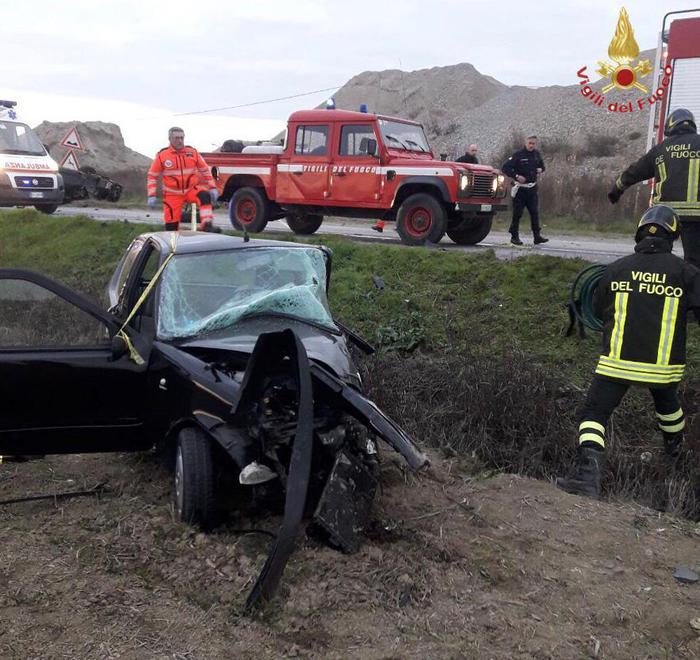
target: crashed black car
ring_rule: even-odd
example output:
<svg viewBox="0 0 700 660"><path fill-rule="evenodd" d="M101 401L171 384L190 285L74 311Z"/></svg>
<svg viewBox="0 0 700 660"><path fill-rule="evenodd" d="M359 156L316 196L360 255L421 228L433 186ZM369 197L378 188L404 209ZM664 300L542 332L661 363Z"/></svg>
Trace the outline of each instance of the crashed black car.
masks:
<svg viewBox="0 0 700 660"><path fill-rule="evenodd" d="M141 235L130 244L108 285L109 311L43 275L23 270L0 269L0 455L149 450L156 445L171 446L174 457L174 509L177 519L207 528L215 523L218 507L215 471L223 469L235 474L242 487L278 489L285 502L283 521L265 567L247 603L251 609L267 601L274 591L305 513L333 546L349 552L356 550L368 518L378 479L377 439L383 440L402 455L414 470L423 466L427 459L408 435L363 395L360 376L350 354L349 342L368 352L372 347L332 318L327 301L332 255L325 247L193 232L164 232Z"/></svg>

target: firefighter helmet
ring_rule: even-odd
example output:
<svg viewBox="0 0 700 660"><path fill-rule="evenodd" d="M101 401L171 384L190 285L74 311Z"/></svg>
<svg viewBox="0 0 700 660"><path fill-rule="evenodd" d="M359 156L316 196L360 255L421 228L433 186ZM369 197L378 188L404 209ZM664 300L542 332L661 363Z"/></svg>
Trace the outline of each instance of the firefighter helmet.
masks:
<svg viewBox="0 0 700 660"><path fill-rule="evenodd" d="M693 132L697 132L697 128L694 116L691 111L684 108L677 108L667 117L664 128L664 135L668 137L680 133Z"/></svg>
<svg viewBox="0 0 700 660"><path fill-rule="evenodd" d="M646 210L639 221L635 238L638 243L644 237L650 235L655 236L660 228L663 232L662 236L675 240L679 235L680 224L679 217L671 207L660 204L651 207Z"/></svg>

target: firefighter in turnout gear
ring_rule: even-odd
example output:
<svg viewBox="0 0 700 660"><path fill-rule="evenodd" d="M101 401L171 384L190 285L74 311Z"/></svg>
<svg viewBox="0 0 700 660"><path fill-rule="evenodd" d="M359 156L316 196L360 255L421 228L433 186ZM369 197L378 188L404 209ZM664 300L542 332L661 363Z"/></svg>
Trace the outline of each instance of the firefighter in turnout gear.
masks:
<svg viewBox="0 0 700 660"><path fill-rule="evenodd" d="M213 225L213 206L218 196L218 191L208 166L197 150L184 144L184 130L178 127L172 127L168 133L170 145L160 150L152 162L147 176L148 204L150 208L155 207L158 176L162 176L163 207L165 230L178 230L183 207L187 203L199 205L201 231L216 231Z"/></svg>
<svg viewBox="0 0 700 660"><path fill-rule="evenodd" d="M677 391L685 366L686 336L686 319L690 309L700 310L700 270L672 254L672 246L679 233L679 217L671 207L658 205L647 210L640 220L635 238L636 242L635 253L614 262L607 267L596 289L593 300L594 312L603 322L603 349L581 413L579 429L579 452L576 472L571 478L557 479L557 485L567 492L594 497L600 494L604 457L606 425L611 415L631 385L647 387L654 401L658 425L663 435L665 454L673 462L680 453L685 422Z"/></svg>
<svg viewBox="0 0 700 660"><path fill-rule="evenodd" d="M668 117L664 126L665 139L654 147L640 159L625 170L618 178L608 196L611 203L616 203L627 188L641 181L654 178L655 182L652 200L652 204L664 204L673 208L681 219L681 235L685 260L700 269L700 139L693 114L685 109L676 109Z"/></svg>

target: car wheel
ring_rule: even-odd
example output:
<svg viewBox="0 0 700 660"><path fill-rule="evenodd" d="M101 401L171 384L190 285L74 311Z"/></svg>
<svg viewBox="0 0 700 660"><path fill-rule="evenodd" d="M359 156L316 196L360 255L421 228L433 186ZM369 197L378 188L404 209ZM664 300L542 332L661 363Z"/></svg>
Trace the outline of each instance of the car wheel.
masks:
<svg viewBox="0 0 700 660"><path fill-rule="evenodd" d="M36 205L34 206L36 210L46 214L52 214L58 209L58 205L54 204L42 204L40 205Z"/></svg>
<svg viewBox="0 0 700 660"><path fill-rule="evenodd" d="M229 214L230 220L234 228L243 231L254 233L262 232L266 227L268 220L269 203L263 191L257 188L245 187L237 190L233 195L229 204Z"/></svg>
<svg viewBox="0 0 700 660"><path fill-rule="evenodd" d="M402 242L408 245L422 245L426 242L438 243L444 235L447 225L446 213L442 204L432 195L425 193L418 193L408 197L400 206L397 214L396 227Z"/></svg>
<svg viewBox="0 0 700 660"><path fill-rule="evenodd" d="M474 245L485 239L492 229L493 214L482 218L462 221L457 227L447 230L448 237L456 243L462 245Z"/></svg>
<svg viewBox="0 0 700 660"><path fill-rule="evenodd" d="M211 442L199 428L189 427L181 430L178 435L176 447L173 492L173 507L176 520L200 527L205 530L212 527L216 518L216 505L214 487L214 465Z"/></svg>
<svg viewBox="0 0 700 660"><path fill-rule="evenodd" d="M286 216L286 221L289 227L295 234L308 235L315 233L319 228L323 221L323 215L311 214L298 215L290 214Z"/></svg>

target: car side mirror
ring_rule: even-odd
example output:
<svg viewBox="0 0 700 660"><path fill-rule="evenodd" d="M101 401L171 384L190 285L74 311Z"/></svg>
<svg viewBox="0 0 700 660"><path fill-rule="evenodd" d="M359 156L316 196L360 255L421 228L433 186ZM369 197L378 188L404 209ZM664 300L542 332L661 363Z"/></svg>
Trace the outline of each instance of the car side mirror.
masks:
<svg viewBox="0 0 700 660"><path fill-rule="evenodd" d="M119 335L114 335L111 340L111 360L115 361L119 359L128 353L128 347L126 343L123 338Z"/></svg>
<svg viewBox="0 0 700 660"><path fill-rule="evenodd" d="M373 139L368 139L367 144L367 153L369 156L376 157L377 155L377 141Z"/></svg>

